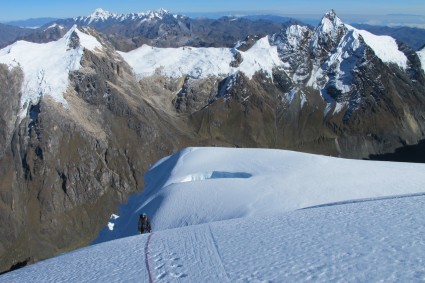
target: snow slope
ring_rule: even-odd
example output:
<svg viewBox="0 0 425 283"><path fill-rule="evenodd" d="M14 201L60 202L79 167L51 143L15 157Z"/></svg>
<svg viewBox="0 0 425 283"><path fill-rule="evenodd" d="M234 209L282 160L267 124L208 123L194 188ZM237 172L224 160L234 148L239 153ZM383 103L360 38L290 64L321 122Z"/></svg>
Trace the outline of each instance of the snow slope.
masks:
<svg viewBox="0 0 425 283"><path fill-rule="evenodd" d="M247 217L255 215L270 215L333 202L425 192L425 165L340 159L330 157L280 150L260 149L199 148L188 148L156 163L145 175L145 192L131 197L128 203L120 207L119 218L109 220L114 230L106 227L99 236L96 243L137 234L137 222L139 214L145 212L151 217L155 231L223 220Z"/></svg>
<svg viewBox="0 0 425 283"><path fill-rule="evenodd" d="M396 198L314 208L265 216L237 219L155 232L151 236L141 235L95 245L70 253L0 276L0 282L221 282L417 282L425 280L425 243L424 239L425 229L425 196L411 196L403 198Z"/></svg>
<svg viewBox="0 0 425 283"><path fill-rule="evenodd" d="M381 36L375 35L367 31L363 30L357 29L347 24L345 24L348 30L351 30L355 32L355 35L361 35L367 45L371 47L374 51L377 57L379 57L383 62L388 63L392 63L397 64L400 68L405 69L407 68L408 60L405 54L401 51L399 49L395 39L389 36Z"/></svg>
<svg viewBox="0 0 425 283"><path fill-rule="evenodd" d="M238 282L416 282L425 280L425 243L424 239L425 227L425 189L424 164L415 164L348 160L280 150L259 149L203 148L189 148L156 162L146 175L146 192L135 196L120 209L120 217L113 215L115 222L115 236L133 236L94 245L41 262L0 276L0 282ZM136 235L137 215L146 210L153 220L154 233L147 235Z"/></svg>
<svg viewBox="0 0 425 283"><path fill-rule="evenodd" d="M133 69L136 74L139 78L151 76L158 72L163 75L174 78L186 75L196 78L205 78L209 76L228 76L240 71L244 73L250 78L258 71L263 71L270 76L274 67L279 66L283 64L279 58L276 46L270 46L268 36L257 41L255 45L245 52L240 51L243 60L239 67L231 67L230 64L234 59L234 53L236 50L228 48L199 48L191 47L169 48L159 48L146 45L129 52L118 52Z"/></svg>
<svg viewBox="0 0 425 283"><path fill-rule="evenodd" d="M41 44L23 41L19 41L0 50L0 63L7 64L10 68L20 66L24 73L24 78L21 101L21 110L19 115L21 119L26 116L28 108L32 105L37 104L40 98L45 95L50 96L65 106L68 104L63 96L68 86L68 76L71 71L77 70L81 67L80 62L85 48L92 51L96 48L101 48L101 44L93 37L80 31L77 26L73 26L65 35L65 36L57 41ZM74 49L70 47L71 38L73 33L79 36L80 46Z"/></svg>

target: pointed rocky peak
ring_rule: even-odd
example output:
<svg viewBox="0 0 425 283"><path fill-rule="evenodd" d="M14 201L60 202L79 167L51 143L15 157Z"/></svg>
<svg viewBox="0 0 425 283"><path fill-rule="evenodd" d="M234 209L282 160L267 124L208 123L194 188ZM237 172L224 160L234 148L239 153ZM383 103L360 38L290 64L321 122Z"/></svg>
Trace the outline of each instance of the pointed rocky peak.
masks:
<svg viewBox="0 0 425 283"><path fill-rule="evenodd" d="M103 10L102 8L98 8L90 15L88 16L94 19L105 19L109 17L114 15L115 14L108 12L110 11Z"/></svg>
<svg viewBox="0 0 425 283"><path fill-rule="evenodd" d="M329 34L339 30L339 29L344 28L344 24L336 14L334 10L330 10L332 11L326 13L323 17L320 24L319 25L316 29L317 32Z"/></svg>
<svg viewBox="0 0 425 283"><path fill-rule="evenodd" d="M88 23L89 24L93 22L97 22L101 21L104 22L111 18L115 18L117 15L108 11L104 10L101 8L97 8L92 14L85 18L89 20Z"/></svg>
<svg viewBox="0 0 425 283"><path fill-rule="evenodd" d="M86 28L79 28L75 23L69 31L65 34L61 40L65 42L67 50L74 49L82 48L87 49L93 52L96 48L100 50L103 48L103 45L99 42L95 36L91 35L90 29Z"/></svg>
<svg viewBox="0 0 425 283"><path fill-rule="evenodd" d="M326 55L326 53L331 52L339 43L343 36L347 33L347 29L343 22L339 18L336 14L334 10L332 10L325 14L322 19L319 25L316 27L312 42L313 53L316 55Z"/></svg>
<svg viewBox="0 0 425 283"><path fill-rule="evenodd" d="M80 45L80 40L78 34L78 30L77 25L73 25L70 30L66 33L64 37L66 40L67 48L70 49L77 49Z"/></svg>
<svg viewBox="0 0 425 283"><path fill-rule="evenodd" d="M335 11L332 8L331 11L330 11L326 13L325 12L324 18L326 18L332 21L333 21L338 18Z"/></svg>
<svg viewBox="0 0 425 283"><path fill-rule="evenodd" d="M148 11L146 14L147 17L150 18L157 18L161 19L165 16L171 14L168 11L162 8L159 9L155 11Z"/></svg>
<svg viewBox="0 0 425 283"><path fill-rule="evenodd" d="M163 8L158 9L156 12L158 15L163 15L170 14L169 11Z"/></svg>

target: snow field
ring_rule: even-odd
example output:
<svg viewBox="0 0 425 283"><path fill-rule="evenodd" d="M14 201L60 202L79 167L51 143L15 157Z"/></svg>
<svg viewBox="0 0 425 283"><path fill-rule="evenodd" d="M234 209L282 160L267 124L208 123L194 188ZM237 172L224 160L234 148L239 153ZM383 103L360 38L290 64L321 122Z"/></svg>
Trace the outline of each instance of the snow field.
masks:
<svg viewBox="0 0 425 283"><path fill-rule="evenodd" d="M375 35L367 31L357 29L347 24L344 25L349 29L353 31L357 34L362 36L367 45L373 49L375 53L383 62L388 63L392 63L396 64L403 69L407 69L408 60L406 56L403 52L399 50L395 39L389 36L381 36Z"/></svg>
<svg viewBox="0 0 425 283"><path fill-rule="evenodd" d="M146 212L152 220L154 231L238 218L249 217L256 215L270 215L328 203L420 193L425 192L424 164L414 164L351 160L281 150L263 149L200 148L188 148L155 163L145 176L145 192L131 196L128 203L121 206L118 213L119 218L109 221L114 224L112 231L107 227L101 231L96 243L137 234L136 224L140 213Z"/></svg>
<svg viewBox="0 0 425 283"><path fill-rule="evenodd" d="M423 236L425 232L425 217L422 212L425 205L425 196L406 197L321 207L267 215L216 222L155 232L151 236L148 257L153 282L354 282L417 282L425 280L425 240ZM150 282L145 255L148 235L139 235L95 245L29 266L13 272L0 276L0 282Z"/></svg>
<svg viewBox="0 0 425 283"><path fill-rule="evenodd" d="M205 78L209 76L228 76L240 71L244 73L250 78L258 71L262 70L269 76L271 76L273 67L284 65L279 58L276 46L270 46L268 36L257 41L255 45L245 52L240 51L243 60L239 67L231 67L230 64L234 59L234 50L230 48L199 48L191 47L169 48L158 48L145 45L129 52L118 52L131 67L139 78L151 76L158 72L163 75L174 78L188 75L195 78Z"/></svg>

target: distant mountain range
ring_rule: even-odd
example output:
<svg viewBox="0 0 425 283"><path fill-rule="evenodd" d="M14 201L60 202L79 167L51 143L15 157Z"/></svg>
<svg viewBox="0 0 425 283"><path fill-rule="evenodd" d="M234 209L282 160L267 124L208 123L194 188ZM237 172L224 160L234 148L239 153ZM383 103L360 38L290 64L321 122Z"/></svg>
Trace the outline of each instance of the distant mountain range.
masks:
<svg viewBox="0 0 425 283"><path fill-rule="evenodd" d="M64 34L59 32L55 38L54 35L42 35L45 29L49 27L54 23L59 23L68 28L75 23L82 26L92 26L106 34L111 34L116 33L116 25L119 23L125 30L125 25L140 19L160 16L169 12L163 9L156 11L151 11L144 13L118 14L112 13L102 9L98 9L90 15L78 17L72 19L40 18L6 22L0 25L0 47L4 46L13 42L18 39L23 39L38 42L43 42L47 40L57 39ZM224 19L232 19L237 18L246 19L255 22L254 26L259 25L265 25L264 21L268 22L268 27L261 27L256 29L250 28L252 34L265 33L264 29L270 29L270 22L279 24L302 23L312 26L316 26L320 19L312 18L305 15L298 15L299 18L282 16L269 14L261 15L233 16L228 16L222 17L224 13L208 14L211 18L201 17L195 17L201 14L189 14L194 18L183 16L177 16L192 24L198 23L202 26L215 23ZM425 29L405 26L394 27L352 23L355 27L366 30L379 35L389 35L407 44L415 50L418 50L425 45ZM218 39L209 33L210 39L204 40L204 46L212 46L217 45ZM234 34L229 36L228 46L234 43L230 41L241 37L243 34ZM147 43L147 41L138 39L137 36L131 40L137 42L130 44L136 47L141 43ZM122 49L127 50L132 47L127 46L123 46ZM193 42L188 42L188 45L198 45ZM404 15L393 15L399 18ZM144 37L148 37L145 31ZM22 29L17 29L13 27L19 27ZM247 24L245 21L242 26ZM155 44L150 41L149 44Z"/></svg>
<svg viewBox="0 0 425 283"><path fill-rule="evenodd" d="M12 21L4 22L4 24L25 28L30 28L35 29L33 28L38 28L44 25L52 22L58 20L58 18L46 17L44 18L34 18L23 20Z"/></svg>
<svg viewBox="0 0 425 283"><path fill-rule="evenodd" d="M0 48L5 46L14 42L19 38L23 38L28 35L35 32L31 29L8 25L0 23Z"/></svg>

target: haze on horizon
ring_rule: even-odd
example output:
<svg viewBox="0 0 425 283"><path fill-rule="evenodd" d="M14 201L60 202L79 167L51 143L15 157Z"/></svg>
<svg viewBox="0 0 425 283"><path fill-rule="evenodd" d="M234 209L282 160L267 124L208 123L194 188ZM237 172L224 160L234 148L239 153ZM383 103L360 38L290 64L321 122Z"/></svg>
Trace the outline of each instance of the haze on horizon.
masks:
<svg viewBox="0 0 425 283"><path fill-rule="evenodd" d="M81 0L65 1L43 0L33 1L18 0L4 2L0 11L0 22L33 18L48 17L66 18L90 15L97 7L116 13L123 13L142 12L164 8L174 13L199 15L217 13L216 14L234 12L234 13L257 14L298 15L312 15L319 16L333 8L340 15L386 15L393 14L414 15L425 18L425 6L422 0L409 0L405 1L393 0L360 0L353 2L334 0L315 1L311 0L290 1L286 0L268 0L264 1L242 0L227 1L223 0L205 1L183 0L179 1L165 0L149 0L145 1L129 0L114 1L96 0L87 1Z"/></svg>

